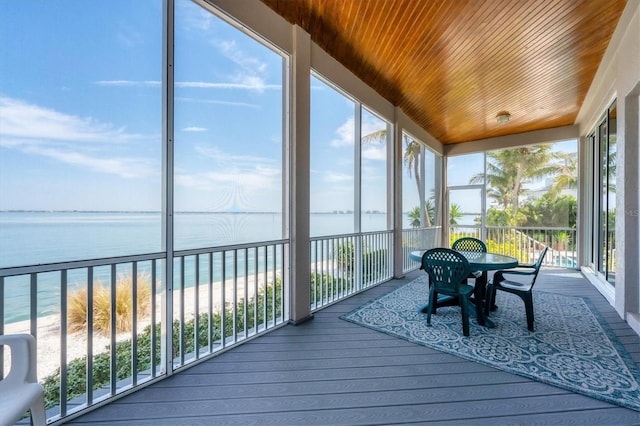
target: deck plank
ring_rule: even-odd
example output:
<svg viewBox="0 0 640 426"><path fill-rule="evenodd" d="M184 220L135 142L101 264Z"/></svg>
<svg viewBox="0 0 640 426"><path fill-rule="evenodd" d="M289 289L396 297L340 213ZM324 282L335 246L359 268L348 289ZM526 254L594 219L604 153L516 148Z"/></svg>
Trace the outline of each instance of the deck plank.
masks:
<svg viewBox="0 0 640 426"><path fill-rule="evenodd" d="M343 321L339 317L364 303L418 277L421 272L415 271L400 279L390 281L315 313L314 319L298 326L285 326L194 366L70 421L69 424L186 425L251 425L370 425L381 424L502 425L525 424L640 425L640 413L466 360ZM543 269L536 290L588 297L636 361L640 358L640 338L586 279L571 278Z"/></svg>

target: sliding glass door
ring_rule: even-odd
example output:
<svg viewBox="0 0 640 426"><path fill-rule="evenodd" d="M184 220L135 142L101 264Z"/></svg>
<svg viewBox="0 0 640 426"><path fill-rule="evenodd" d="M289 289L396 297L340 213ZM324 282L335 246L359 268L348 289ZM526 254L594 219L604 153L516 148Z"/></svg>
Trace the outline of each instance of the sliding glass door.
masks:
<svg viewBox="0 0 640 426"><path fill-rule="evenodd" d="M617 112L615 101L608 110L598 125L597 129L586 138L591 150L593 165L592 195L592 204L591 208L593 221L591 229L592 244L591 249L591 263L594 269L602 275L611 285L615 285L616 252L615 245L616 191L616 136Z"/></svg>

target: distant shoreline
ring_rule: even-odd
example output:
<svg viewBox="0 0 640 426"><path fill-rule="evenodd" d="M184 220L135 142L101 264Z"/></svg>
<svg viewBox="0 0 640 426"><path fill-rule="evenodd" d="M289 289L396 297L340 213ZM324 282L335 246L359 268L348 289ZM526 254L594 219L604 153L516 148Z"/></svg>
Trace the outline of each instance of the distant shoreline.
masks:
<svg viewBox="0 0 640 426"><path fill-rule="evenodd" d="M139 211L135 210L131 211L127 210L28 210L11 209L7 210L0 210L0 213L78 213L121 214L161 214L161 211L147 211L143 210ZM260 211L186 211L175 211L176 214L237 214L282 214L282 212ZM318 212L310 212L310 214L325 214L329 215L336 214L354 214L354 211L322 211ZM378 211L365 211L364 214L377 214L386 215L388 212Z"/></svg>
<svg viewBox="0 0 640 426"><path fill-rule="evenodd" d="M37 274L38 309L47 310L58 305L62 286L60 268L72 267L67 276L67 286L87 282L88 265L76 268L83 260L99 266L93 273L110 280L109 269L97 260L144 255L153 255L163 259L163 242L162 213L155 211L71 210L5 209L0 212L0 271L11 278L4 281L5 322L18 320L25 317L29 310L30 274L21 273L27 268L49 272ZM245 212L231 213L194 211L174 213L173 251L207 249L230 246L260 246L262 242L287 244L283 223L286 219L286 214L270 212ZM321 240L325 236L353 234L354 214L349 212L318 212L310 214L310 229L312 238ZM362 214L362 223L368 229L387 229L387 214ZM213 256L213 270L216 275L222 273L222 253L226 253L226 248ZM193 265L187 261L185 279L190 286L193 279ZM151 260L146 260L137 267L151 268ZM265 265L264 255L258 255L258 265ZM125 262L119 270L129 270L132 264Z"/></svg>

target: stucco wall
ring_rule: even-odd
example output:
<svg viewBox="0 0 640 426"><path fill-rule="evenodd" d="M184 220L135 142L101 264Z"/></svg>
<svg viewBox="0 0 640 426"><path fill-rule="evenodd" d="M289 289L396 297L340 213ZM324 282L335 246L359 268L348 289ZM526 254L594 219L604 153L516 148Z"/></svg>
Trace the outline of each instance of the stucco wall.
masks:
<svg viewBox="0 0 640 426"><path fill-rule="evenodd" d="M616 188L616 282L613 293L613 303L618 313L640 334L640 292L639 209L640 176L638 170L640 161L639 142L639 130L638 97L640 90L640 2L632 0L628 3L601 65L591 86L577 120L581 137L586 136L593 130L611 102L617 98L617 165ZM604 295L608 292L606 283L602 283L600 288ZM583 223L581 231L585 236L589 230L584 227L589 225Z"/></svg>

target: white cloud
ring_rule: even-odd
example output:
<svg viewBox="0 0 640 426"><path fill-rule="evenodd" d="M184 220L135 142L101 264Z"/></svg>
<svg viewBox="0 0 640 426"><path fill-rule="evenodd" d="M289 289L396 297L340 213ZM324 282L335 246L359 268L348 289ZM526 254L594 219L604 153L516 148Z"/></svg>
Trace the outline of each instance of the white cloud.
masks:
<svg viewBox="0 0 640 426"><path fill-rule="evenodd" d="M238 70L228 78L233 82L242 86L249 87L260 92L271 89L280 89L282 85L265 84L265 77L268 68L267 64L255 56L247 53L238 46L235 40L217 40L212 42L225 57L238 66Z"/></svg>
<svg viewBox="0 0 640 426"><path fill-rule="evenodd" d="M122 87L158 87L161 85L161 81L154 81L148 80L144 81L128 80L101 80L94 83L101 86Z"/></svg>
<svg viewBox="0 0 640 426"><path fill-rule="evenodd" d="M340 126L335 132L338 138L332 140L330 143L331 146L336 147L353 146L354 140L354 118L350 116L347 121Z"/></svg>
<svg viewBox="0 0 640 426"><path fill-rule="evenodd" d="M203 99L184 97L176 97L175 99L178 101L187 102L191 102L209 104L216 104L234 106L254 108L258 109L260 106L256 104L252 104L243 102L221 101L217 100Z"/></svg>
<svg viewBox="0 0 640 426"><path fill-rule="evenodd" d="M362 180L363 182L367 181L371 181L386 180L385 172L386 170L375 167L362 167L361 174L362 172Z"/></svg>
<svg viewBox="0 0 640 426"><path fill-rule="evenodd" d="M270 169L274 167L275 160L271 158L258 156L254 156L246 154L232 154L224 152L216 147L196 146L195 151L201 155L213 159L217 164L228 166L226 167L232 166L237 169L251 170L255 167L262 167L266 169Z"/></svg>
<svg viewBox="0 0 640 426"><path fill-rule="evenodd" d="M207 147L197 146L195 152L213 160L213 165L202 171L197 171L184 169L176 171L176 184L186 188L207 193L209 198L216 201L215 210L222 210L240 207L244 209L261 208L257 200L265 197L266 194L272 194L272 199L282 192L282 172L276 160L270 158L227 153L215 147Z"/></svg>
<svg viewBox="0 0 640 426"><path fill-rule="evenodd" d="M116 128L110 124L99 122L91 118L84 118L66 114L50 109L27 103L23 101L6 97L0 97L0 135L4 137L13 137L29 139L93 142L108 142L112 143L140 136L125 133L123 128Z"/></svg>
<svg viewBox="0 0 640 426"><path fill-rule="evenodd" d="M363 114L363 119L361 133L363 136L370 135L374 133L379 132L386 129L386 124L379 119L369 114Z"/></svg>
<svg viewBox="0 0 640 426"><path fill-rule="evenodd" d="M190 127L186 127L182 129L182 131L187 132L204 132L208 130L207 128L201 127L192 126Z"/></svg>
<svg viewBox="0 0 640 426"><path fill-rule="evenodd" d="M92 118L83 118L67 114L12 98L0 97L0 142L3 147L20 151L27 154L51 158L63 163L85 168L96 172L112 174L125 178L129 178L149 176L155 172L146 158L136 158L132 156L120 157L113 156L114 149L119 142L141 139L142 135L128 134L121 128L116 128L110 124L100 122ZM129 145L121 144L120 147L127 149Z"/></svg>
<svg viewBox="0 0 640 426"><path fill-rule="evenodd" d="M255 91L262 92L265 90L269 90L280 89L281 85L271 85L265 84L263 80L258 77L245 76L236 79L240 82L224 82L220 83L206 82L176 82L174 86L182 88L193 88L216 89L233 89Z"/></svg>
<svg viewBox="0 0 640 426"><path fill-rule="evenodd" d="M184 189L183 193L187 190L197 191L201 194L194 193L191 197L202 197L202 193L206 193L206 197L209 201L208 208L218 211L223 211L238 208L245 210L267 210L277 208L277 202L272 206L274 199L278 199L281 189L280 171L275 169L259 167L255 167L251 172L231 168L220 170L194 173L181 170L176 173L176 185Z"/></svg>
<svg viewBox="0 0 640 426"><path fill-rule="evenodd" d="M281 85L273 84L265 84L263 79L258 76L253 76L241 74L233 77L233 81L225 82L189 81L178 81L174 83L175 87L182 88L220 89L229 90L245 90L262 92L266 90L277 90L281 88ZM114 80L101 80L94 83L98 85L110 87L159 87L162 83L158 81Z"/></svg>
<svg viewBox="0 0 640 426"><path fill-rule="evenodd" d="M256 170L260 176L280 176L281 174L281 170L277 168L273 167L268 167L260 165L256 165Z"/></svg>
<svg viewBox="0 0 640 426"><path fill-rule="evenodd" d="M65 151L54 148L45 148L37 146L27 146L23 151L27 153L34 154L51 158L58 160L64 163L78 166L99 172L117 175L123 178L134 178L145 177L153 175L155 171L147 161L141 159L129 158L102 158L94 156L89 156L80 152Z"/></svg>
<svg viewBox="0 0 640 426"><path fill-rule="evenodd" d="M193 28L200 31L207 31L213 26L215 15L207 11L200 7L196 7L194 8L192 4L186 3L176 2L176 6L181 8L180 12L175 15L182 17L186 22L185 28Z"/></svg>
<svg viewBox="0 0 640 426"><path fill-rule="evenodd" d="M379 145L375 146L371 145L366 145L362 147L362 152L361 154L363 159L372 160L377 160L386 161L386 145Z"/></svg>
<svg viewBox="0 0 640 426"><path fill-rule="evenodd" d="M233 62L238 65L243 69L248 72L261 74L265 72L267 68L267 64L254 57L249 55L238 48L235 41L231 40L218 41L214 41L214 45L218 48L221 53Z"/></svg>
<svg viewBox="0 0 640 426"><path fill-rule="evenodd" d="M224 183L230 183L234 182L245 188L250 192L255 192L264 189L272 188L273 174L266 174L262 173L256 168L255 173L242 173L228 170L217 172L208 172L203 174L204 178L213 182Z"/></svg>
<svg viewBox="0 0 640 426"><path fill-rule="evenodd" d="M324 181L331 183L353 182L354 177L352 175L335 172L327 172L324 177Z"/></svg>
<svg viewBox="0 0 640 426"><path fill-rule="evenodd" d="M353 146L354 141L355 123L354 117L350 117L335 131L336 137L330 143L331 146L336 147ZM381 121L377 119L372 119L371 116L363 116L364 118L361 128L361 135L366 136L380 131L386 128L383 122L381 126ZM377 155L372 152L371 155Z"/></svg>
<svg viewBox="0 0 640 426"><path fill-rule="evenodd" d="M226 81L175 81L175 87L182 88L191 88L256 91L261 93L267 90L278 90L282 88L281 84L266 84L264 76L267 70L267 64L256 57L246 53L238 47L235 41L231 40L217 40L212 43L217 47L221 54L232 62L237 65L236 71L225 78ZM161 85L161 81L111 80L101 80L94 83L98 85L113 87L157 87ZM202 29L209 28L210 22L203 20Z"/></svg>

